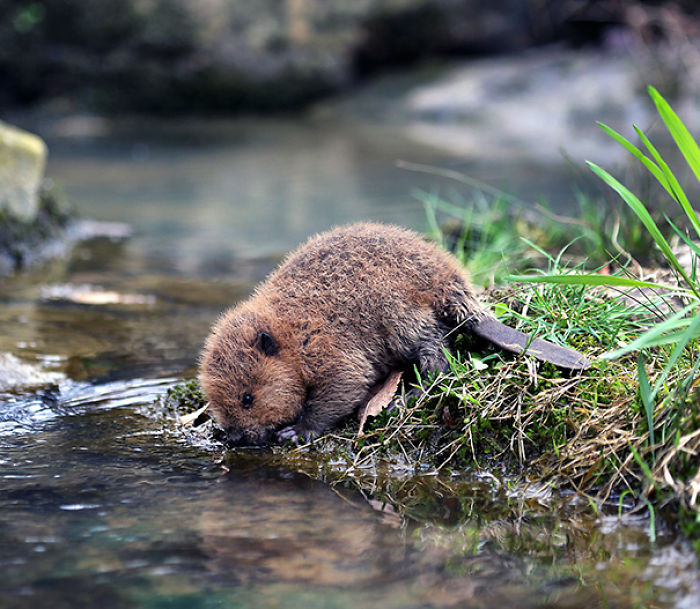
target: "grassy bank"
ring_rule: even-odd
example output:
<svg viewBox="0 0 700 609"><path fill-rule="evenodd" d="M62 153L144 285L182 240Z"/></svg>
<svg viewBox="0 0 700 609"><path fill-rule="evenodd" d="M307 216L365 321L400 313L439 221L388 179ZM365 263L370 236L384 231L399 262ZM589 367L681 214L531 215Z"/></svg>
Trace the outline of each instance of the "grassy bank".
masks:
<svg viewBox="0 0 700 609"><path fill-rule="evenodd" d="M688 381L689 372L697 366L697 349L688 352L666 380L655 416L656 441L652 444L639 388L637 356L632 353L612 361L597 358L608 350L642 335L649 316L643 307L631 308L610 295L586 287L559 285L527 285L521 289L493 290L485 296L504 321L549 339L573 345L597 361L583 376L570 377L548 364L540 364L527 357L513 357L475 345L462 337L449 373L428 381L420 398L370 420L366 430L359 437L357 421L349 420L343 428L333 431L306 447L281 449L292 459L315 455L321 472L326 461L340 461L343 469L356 472L397 465L404 469L473 470L500 472L546 486L575 489L590 496L595 503L636 499L637 508L656 510L670 504L667 516L678 509L679 521L691 538L699 539L698 508L693 485L697 477L700 431L700 397ZM169 402L181 415L205 404L194 380L172 392ZM671 347L661 347L648 357L647 372L652 384L663 372ZM217 442L213 426L203 414L192 431L197 441Z"/></svg>
<svg viewBox="0 0 700 609"><path fill-rule="evenodd" d="M608 129L644 165L679 206L680 216L661 225L634 194L599 167L592 168L624 200L625 206L602 214L596 202L584 202L580 220L565 222L543 209L537 219L516 212L504 198L462 206L432 198L426 200L432 237L451 249L474 274L476 284L491 286L481 297L501 320L528 333L579 349L595 362L582 376L570 376L552 366L490 350L461 336L448 373L422 380L423 395L377 415L360 435L355 421L313 442L312 446L286 449L291 455L315 451L320 461L341 460L348 472L390 463L412 469L507 471L521 479L587 494L593 506L634 499L634 510L647 509L653 518L659 509L676 520L688 536L700 544L700 393L695 389L700 360L700 285L696 273L700 249L700 222L685 193L651 143L640 133L649 156ZM690 166L700 179L700 150L664 101L652 91L661 115ZM173 391L168 402L178 411L193 409L204 402L194 382ZM512 277L508 288L492 287L508 276L531 268L529 275ZM205 423L198 432L213 437L211 423Z"/></svg>

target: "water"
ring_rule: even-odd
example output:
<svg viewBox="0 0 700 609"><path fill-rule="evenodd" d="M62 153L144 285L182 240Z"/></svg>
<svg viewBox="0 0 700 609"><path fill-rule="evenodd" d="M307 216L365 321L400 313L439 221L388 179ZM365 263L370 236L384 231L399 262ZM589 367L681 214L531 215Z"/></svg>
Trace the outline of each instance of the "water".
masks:
<svg viewBox="0 0 700 609"><path fill-rule="evenodd" d="M2 607L208 607L478 607L594 607L669 606L692 586L693 554L661 524L657 544L649 544L646 521L593 516L586 506L539 493L507 493L474 474L454 478L419 475L378 476L373 497L351 480L330 485L313 479L313 455L293 462L266 452L229 454L222 464L220 454L188 443L172 422L147 405L171 383L134 380L95 386L77 383L51 405L52 416L38 416L24 430L1 436L0 554ZM389 500L409 508L399 515Z"/></svg>
<svg viewBox="0 0 700 609"><path fill-rule="evenodd" d="M471 471L453 475L397 470L344 472L342 463L321 467L319 454L285 455L266 450L223 453L221 447L193 440L156 401L178 378L192 376L202 340L219 311L244 296L274 266L282 253L307 235L337 222L373 218L422 227L422 210L411 189L436 187L436 181L396 170L395 158L427 163L457 162L432 150L408 145L397 133L288 122L181 125L172 129L134 124L108 128L98 120L81 136L75 124L49 129L50 175L81 211L92 217L133 222L135 236L128 242L97 241L80 245L69 259L0 284L0 349L59 375L58 386L0 395L0 608L59 607L383 607L696 607L700 598L695 555L670 524L659 518L653 543L645 515L618 518L614 504L596 516L585 501L538 488L509 487L500 471L495 479ZM558 190L562 174L545 188Z"/></svg>
<svg viewBox="0 0 700 609"><path fill-rule="evenodd" d="M133 222L136 232L130 250L147 259L160 270L173 270L201 277L218 271L230 275L241 258L275 255L288 250L312 234L337 224L370 219L394 222L420 229L426 227L421 193L438 193L450 198L472 196L473 192L457 183L397 167L398 160L456 169L498 187L511 188L528 203L545 196L557 210L573 210L574 193L571 183L571 169L564 160L540 167L525 158L496 162L464 161L461 157L411 142L401 129L352 122L340 123L306 119L283 121L147 123L129 122L114 124L75 119L38 127L51 148L48 172L78 210L98 219Z"/></svg>

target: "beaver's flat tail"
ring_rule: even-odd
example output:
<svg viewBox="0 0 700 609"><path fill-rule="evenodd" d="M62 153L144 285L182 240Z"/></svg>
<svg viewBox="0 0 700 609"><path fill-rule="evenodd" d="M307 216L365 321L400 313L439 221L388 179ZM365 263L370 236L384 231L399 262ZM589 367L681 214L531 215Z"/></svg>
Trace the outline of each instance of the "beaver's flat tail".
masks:
<svg viewBox="0 0 700 609"><path fill-rule="evenodd" d="M536 338L532 340L524 333L514 329L498 321L494 318L489 317L477 322L472 328L473 333L508 351L519 354L524 353L531 355L541 360L549 362L559 367L576 371L587 369L591 363L584 355L572 349L556 345L548 341Z"/></svg>

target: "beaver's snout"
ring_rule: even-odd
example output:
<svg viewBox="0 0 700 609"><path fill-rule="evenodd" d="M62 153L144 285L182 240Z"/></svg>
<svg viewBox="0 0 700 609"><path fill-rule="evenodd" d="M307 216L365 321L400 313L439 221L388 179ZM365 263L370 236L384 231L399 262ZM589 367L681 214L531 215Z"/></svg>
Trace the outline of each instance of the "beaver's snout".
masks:
<svg viewBox="0 0 700 609"><path fill-rule="evenodd" d="M241 444L243 439L243 433L239 431L231 429L227 429L225 433L225 440L227 445L233 446L237 446Z"/></svg>
<svg viewBox="0 0 700 609"><path fill-rule="evenodd" d="M257 432L247 432L230 428L225 431L225 441L227 445L231 447L252 446L261 446L269 443L271 434L267 431Z"/></svg>

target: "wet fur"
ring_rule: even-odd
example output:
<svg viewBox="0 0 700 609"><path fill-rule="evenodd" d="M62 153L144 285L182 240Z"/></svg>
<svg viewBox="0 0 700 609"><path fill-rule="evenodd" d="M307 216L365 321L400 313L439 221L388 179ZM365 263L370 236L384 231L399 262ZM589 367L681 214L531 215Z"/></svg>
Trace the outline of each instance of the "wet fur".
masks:
<svg viewBox="0 0 700 609"><path fill-rule="evenodd" d="M201 354L200 379L214 417L233 443L262 444L274 440L306 438L331 428L362 405L391 370L416 366L422 377L449 368L443 348L451 348L455 328L468 333L481 321L494 319L478 303L465 270L453 256L413 232L394 226L367 223L348 226L315 236L295 251L258 287L250 299L225 313L214 326ZM243 397L250 392L253 404L243 407Z"/></svg>

